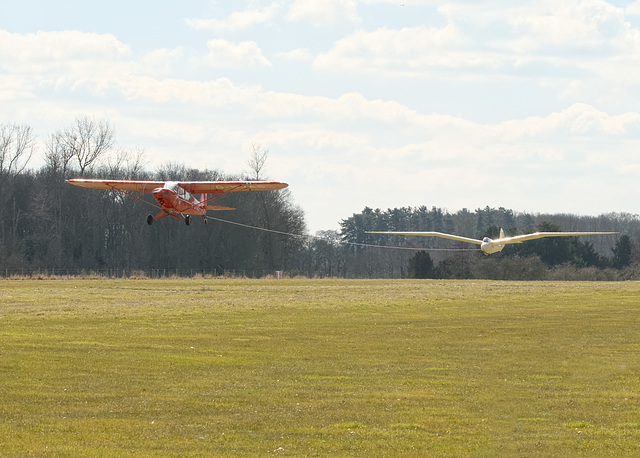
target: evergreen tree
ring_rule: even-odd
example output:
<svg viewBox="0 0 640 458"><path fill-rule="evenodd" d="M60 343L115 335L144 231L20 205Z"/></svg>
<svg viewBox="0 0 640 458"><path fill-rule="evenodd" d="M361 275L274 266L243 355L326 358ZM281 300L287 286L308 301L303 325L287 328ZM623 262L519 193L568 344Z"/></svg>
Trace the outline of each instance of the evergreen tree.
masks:
<svg viewBox="0 0 640 458"><path fill-rule="evenodd" d="M436 269L430 255L425 251L418 251L414 256L409 259L407 269L409 278L423 279L430 278L435 278Z"/></svg>
<svg viewBox="0 0 640 458"><path fill-rule="evenodd" d="M615 246L612 250L614 255L612 261L613 267L617 269L621 269L629 265L631 260L632 246L630 238L628 235L622 235L618 240Z"/></svg>

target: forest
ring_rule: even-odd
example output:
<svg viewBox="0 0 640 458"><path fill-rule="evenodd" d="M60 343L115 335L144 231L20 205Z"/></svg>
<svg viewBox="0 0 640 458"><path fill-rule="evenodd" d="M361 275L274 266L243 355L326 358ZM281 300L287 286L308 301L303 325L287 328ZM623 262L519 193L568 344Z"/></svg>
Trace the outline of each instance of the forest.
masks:
<svg viewBox="0 0 640 458"><path fill-rule="evenodd" d="M640 218L637 214L616 213L594 216L519 213L503 208L462 209L453 213L435 206L406 207L386 210L367 208L340 221L340 231L328 230L308 235L303 209L294 204L291 188L275 192L249 192L225 195L220 203L238 210L212 213L207 224L195 217L190 228L171 218L148 227L145 215L156 212L151 199L114 191L94 191L71 186L64 180L77 177L169 181L192 180L262 180L269 149L254 144L245 176L230 175L220 170L199 170L177 163L166 163L149 171L143 150L119 148L116 143L115 128L106 120L80 116L71 125L49 135L40 150L31 126L0 123L0 276L53 275L156 276L231 276L266 277L281 271L286 276L357 278L440 278L559 280L624 280L640 278ZM617 231L618 235L540 239L508 247L500 253L486 257L476 247L431 237L407 237L367 234L366 231L440 231L476 238L495 237L502 227L508 235L539 231ZM44 165L36 169L29 166L36 155Z"/></svg>

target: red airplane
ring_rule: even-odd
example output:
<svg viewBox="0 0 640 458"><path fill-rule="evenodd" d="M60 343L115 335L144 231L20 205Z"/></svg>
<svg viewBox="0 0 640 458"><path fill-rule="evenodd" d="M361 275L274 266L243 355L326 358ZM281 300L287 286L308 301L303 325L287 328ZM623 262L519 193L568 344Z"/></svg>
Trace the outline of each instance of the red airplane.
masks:
<svg viewBox="0 0 640 458"><path fill-rule="evenodd" d="M207 210L234 210L234 208L220 206L206 205L211 200L216 199L229 192L278 190L287 187L287 183L267 181L170 181L166 182L158 181L112 180L90 179L71 179L66 181L74 185L88 188L120 191L130 195L128 191L136 191L146 193L151 192L162 210L155 216L151 215L147 216L147 222L150 226L155 221L170 216L179 219L183 219L188 226L191 222L191 215L201 215L206 223ZM201 200L196 199L192 194L201 193ZM207 196L213 194L212 198Z"/></svg>

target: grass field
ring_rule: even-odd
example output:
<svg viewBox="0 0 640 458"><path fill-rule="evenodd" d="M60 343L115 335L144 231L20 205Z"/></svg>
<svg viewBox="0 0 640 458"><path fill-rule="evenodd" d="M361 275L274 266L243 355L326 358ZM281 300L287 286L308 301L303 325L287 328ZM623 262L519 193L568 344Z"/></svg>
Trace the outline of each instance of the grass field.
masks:
<svg viewBox="0 0 640 458"><path fill-rule="evenodd" d="M167 279L163 280L56 280L0 280L0 455L137 456L255 455L488 456L640 456L640 283L572 283L460 281Z"/></svg>

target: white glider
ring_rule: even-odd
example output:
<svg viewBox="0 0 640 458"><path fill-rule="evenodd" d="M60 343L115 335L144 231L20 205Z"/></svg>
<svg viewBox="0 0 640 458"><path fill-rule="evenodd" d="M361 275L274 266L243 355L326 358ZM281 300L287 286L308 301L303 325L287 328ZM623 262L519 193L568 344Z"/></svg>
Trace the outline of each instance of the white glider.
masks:
<svg viewBox="0 0 640 458"><path fill-rule="evenodd" d="M424 236L432 236L450 239L480 245L481 250L487 255L501 251L505 245L520 243L529 240L547 237L576 236L589 235L598 235L617 234L617 232L539 232L509 237L505 236L503 229L500 229L500 238L494 240L488 237L481 240L449 234L437 232L368 232L365 233L376 234Z"/></svg>

